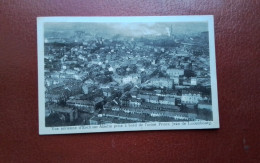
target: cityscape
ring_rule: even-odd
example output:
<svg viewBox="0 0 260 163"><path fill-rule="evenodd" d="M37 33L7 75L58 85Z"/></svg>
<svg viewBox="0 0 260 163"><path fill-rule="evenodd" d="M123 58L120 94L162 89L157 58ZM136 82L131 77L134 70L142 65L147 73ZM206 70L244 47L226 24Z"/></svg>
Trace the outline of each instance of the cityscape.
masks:
<svg viewBox="0 0 260 163"><path fill-rule="evenodd" d="M110 124L118 124L144 122L170 122L193 121L213 121L211 90L210 58L209 49L209 40L207 23L158 23L45 23L44 42L44 67L45 101L45 127L64 126L91 125Z"/></svg>

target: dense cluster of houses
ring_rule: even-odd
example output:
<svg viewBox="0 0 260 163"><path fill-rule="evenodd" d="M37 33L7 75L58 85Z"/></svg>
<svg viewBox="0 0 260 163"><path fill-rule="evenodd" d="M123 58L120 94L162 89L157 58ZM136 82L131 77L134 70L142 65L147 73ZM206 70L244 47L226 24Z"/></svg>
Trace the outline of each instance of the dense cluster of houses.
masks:
<svg viewBox="0 0 260 163"><path fill-rule="evenodd" d="M194 111L190 112L183 112L182 108L195 109L204 109L211 110L211 101L210 88L209 55L206 51L197 56L193 55L192 49L192 45L183 44L173 47L163 47L155 46L137 39L135 41L122 38L118 40L89 37L93 40L85 40L72 46L63 42L57 45L50 43L51 39L47 39L45 47L45 79L46 95L45 93L46 110L50 110L51 113L68 114L70 121L77 119L82 112L92 114L91 118L87 120L89 124L138 122L157 121L196 120L197 115ZM59 107L59 109L55 109L52 104ZM64 107L66 111L62 111L61 107ZM204 88L203 92L198 88ZM69 107L72 111L67 111ZM46 113L46 118L50 115Z"/></svg>

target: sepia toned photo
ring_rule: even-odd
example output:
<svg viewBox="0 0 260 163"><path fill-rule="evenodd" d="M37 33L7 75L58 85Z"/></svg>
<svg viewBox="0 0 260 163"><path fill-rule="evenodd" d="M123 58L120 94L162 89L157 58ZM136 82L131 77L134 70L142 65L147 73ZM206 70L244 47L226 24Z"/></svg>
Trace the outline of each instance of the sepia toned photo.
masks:
<svg viewBox="0 0 260 163"><path fill-rule="evenodd" d="M38 17L37 22L38 44L38 77L39 99L39 131L40 135L53 134L85 133L100 132L156 130L193 129L208 129L219 128L217 89L213 16L157 16L155 17Z"/></svg>

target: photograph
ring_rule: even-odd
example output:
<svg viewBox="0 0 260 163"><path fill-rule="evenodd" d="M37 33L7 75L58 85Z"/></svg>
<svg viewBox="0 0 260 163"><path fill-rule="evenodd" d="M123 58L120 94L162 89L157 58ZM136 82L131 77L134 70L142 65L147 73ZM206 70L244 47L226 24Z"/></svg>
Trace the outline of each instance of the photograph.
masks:
<svg viewBox="0 0 260 163"><path fill-rule="evenodd" d="M210 15L201 16L158 16L124 17L37 17L38 63L38 92L39 114L39 135L108 132L157 130L207 129L219 129L219 121L216 66L215 55L214 26L214 17Z"/></svg>

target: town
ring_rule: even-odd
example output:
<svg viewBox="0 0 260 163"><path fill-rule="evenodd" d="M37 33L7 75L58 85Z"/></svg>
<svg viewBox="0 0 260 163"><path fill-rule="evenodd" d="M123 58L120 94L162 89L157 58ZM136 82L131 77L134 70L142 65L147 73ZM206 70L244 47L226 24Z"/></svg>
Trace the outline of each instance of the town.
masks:
<svg viewBox="0 0 260 163"><path fill-rule="evenodd" d="M89 125L134 123L139 122L167 122L190 121L212 121L212 102L211 95L210 62L208 35L208 31L189 34L176 35L170 26L170 33L167 35L147 35L136 37L132 37L118 34L110 36L92 34L84 30L78 31L73 31L69 37L64 37L57 31L45 37L44 47L45 93L45 115L46 127L59 126Z"/></svg>

